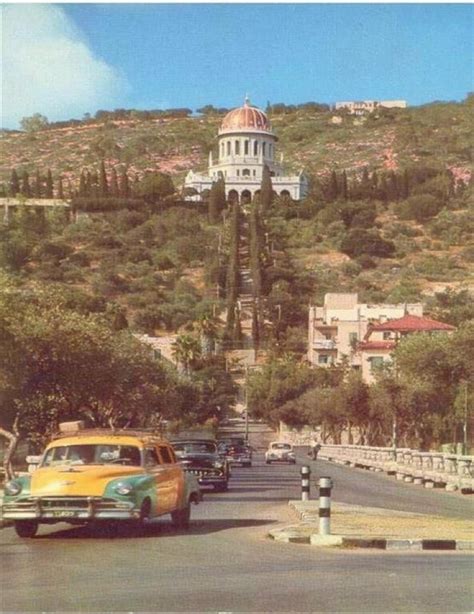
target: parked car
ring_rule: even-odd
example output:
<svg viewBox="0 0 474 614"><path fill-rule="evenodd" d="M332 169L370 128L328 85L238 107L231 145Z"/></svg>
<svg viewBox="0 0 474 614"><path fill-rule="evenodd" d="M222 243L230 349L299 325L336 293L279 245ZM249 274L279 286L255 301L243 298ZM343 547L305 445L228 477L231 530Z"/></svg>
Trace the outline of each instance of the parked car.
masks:
<svg viewBox="0 0 474 614"><path fill-rule="evenodd" d="M107 429L90 429L56 435L43 453L39 466L33 473L13 479L5 485L2 511L4 520L13 520L17 534L21 537L34 537L40 524L52 524L63 521L75 525L103 523L109 526L132 521L136 524L145 525L151 519L169 513L176 527L187 528L189 524L191 503L199 503L201 496L199 486L191 476L187 476L178 462L169 442L148 432L125 429L117 432Z"/></svg>
<svg viewBox="0 0 474 614"><path fill-rule="evenodd" d="M287 462L293 464L297 461L291 444L282 442L271 442L265 454L265 461L267 465L273 462Z"/></svg>
<svg viewBox="0 0 474 614"><path fill-rule="evenodd" d="M226 458L230 465L240 465L244 467L250 467L252 464L252 450L250 446L232 445L227 446Z"/></svg>
<svg viewBox="0 0 474 614"><path fill-rule="evenodd" d="M181 462L183 467L186 472L196 476L200 486L212 486L215 490L224 491L228 490L229 470L229 466L227 460L219 455L217 444L216 440L198 439L184 439L171 441L177 457Z"/></svg>

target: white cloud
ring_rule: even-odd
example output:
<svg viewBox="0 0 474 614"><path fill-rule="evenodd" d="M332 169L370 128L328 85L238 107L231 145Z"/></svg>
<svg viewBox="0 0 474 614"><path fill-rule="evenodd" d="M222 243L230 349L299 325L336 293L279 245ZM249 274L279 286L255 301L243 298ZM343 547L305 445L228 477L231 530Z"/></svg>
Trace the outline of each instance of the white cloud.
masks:
<svg viewBox="0 0 474 614"><path fill-rule="evenodd" d="M99 107L111 108L118 100L118 96L126 87L126 82L113 67L94 56L80 32L59 6L44 4L14 4L2 7L2 102L2 123L4 127L16 128L20 119L38 112L53 120L80 118L86 112L94 113Z"/></svg>

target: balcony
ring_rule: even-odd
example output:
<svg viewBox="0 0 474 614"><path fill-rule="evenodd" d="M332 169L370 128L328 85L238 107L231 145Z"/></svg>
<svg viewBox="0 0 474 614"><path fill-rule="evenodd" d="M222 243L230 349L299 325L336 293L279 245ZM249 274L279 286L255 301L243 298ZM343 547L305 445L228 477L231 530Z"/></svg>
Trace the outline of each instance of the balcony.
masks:
<svg viewBox="0 0 474 614"><path fill-rule="evenodd" d="M318 350L337 350L336 342L332 340L315 340L313 343L313 349Z"/></svg>

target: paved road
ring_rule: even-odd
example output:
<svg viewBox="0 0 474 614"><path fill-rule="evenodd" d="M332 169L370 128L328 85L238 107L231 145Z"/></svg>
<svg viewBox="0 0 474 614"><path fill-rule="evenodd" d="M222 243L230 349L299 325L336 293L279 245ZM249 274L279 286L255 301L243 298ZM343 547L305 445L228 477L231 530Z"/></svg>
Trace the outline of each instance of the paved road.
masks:
<svg viewBox="0 0 474 614"><path fill-rule="evenodd" d="M276 543L265 538L267 529L289 521L287 500L299 496L299 467L279 465L265 466L259 456L254 468L234 470L230 492L220 494L210 493L194 511L192 528L187 534L173 531L167 519L162 519L143 537L128 533L112 539L65 525L42 528L35 540L19 540L11 529L0 531L0 603L2 611L93 611L280 612L298 611L351 612L447 612L472 610L472 556L464 553L401 553L358 550L353 551L321 550L308 546ZM424 491L369 472L363 472L318 461L316 473L332 475L336 481L335 500L357 503L365 496L367 505L399 504L398 508L424 512L431 506L443 515L464 517L472 509L469 498L449 493Z"/></svg>

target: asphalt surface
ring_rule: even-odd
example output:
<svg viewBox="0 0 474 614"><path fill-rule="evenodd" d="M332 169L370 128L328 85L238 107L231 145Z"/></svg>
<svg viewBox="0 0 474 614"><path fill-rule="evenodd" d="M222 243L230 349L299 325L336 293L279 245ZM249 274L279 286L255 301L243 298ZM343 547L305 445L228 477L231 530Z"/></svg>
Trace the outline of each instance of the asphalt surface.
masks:
<svg viewBox="0 0 474 614"><path fill-rule="evenodd" d="M473 610L473 556L467 553L447 552L400 553L379 551L322 549L301 545L276 543L265 537L269 530L295 520L289 514L288 500L300 495L300 466L265 465L260 454L252 468L234 468L229 493L205 493L204 503L193 508L192 528L187 532L174 532L167 517L160 519L142 536L129 531L112 538L81 528L72 528L64 524L41 528L36 539L22 540L9 528L0 530L0 609L5 612L59 611L102 612L391 612L465 612ZM334 501L427 513L435 513L448 517L472 517L472 499L455 493L435 492L399 482L380 474L352 469L320 461L313 465L312 483L319 475L330 475L335 480Z"/></svg>

